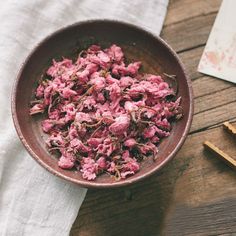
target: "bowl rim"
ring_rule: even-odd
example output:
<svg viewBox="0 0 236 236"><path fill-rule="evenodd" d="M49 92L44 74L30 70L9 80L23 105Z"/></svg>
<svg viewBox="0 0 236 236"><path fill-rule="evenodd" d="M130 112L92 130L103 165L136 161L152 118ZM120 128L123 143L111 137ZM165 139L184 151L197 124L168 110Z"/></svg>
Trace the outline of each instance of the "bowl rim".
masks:
<svg viewBox="0 0 236 236"><path fill-rule="evenodd" d="M194 106L193 99L193 91L191 81L187 75L186 70L183 64L177 55L177 54L160 36L156 35L145 28L138 26L134 24L119 20L107 19L93 19L89 20L85 20L70 24L59 29L51 33L42 40L37 43L30 52L21 65L13 85L11 96L11 111L14 125L18 135L21 141L28 152L39 164L54 175L83 187L90 188L110 188L121 187L126 186L132 184L149 177L165 166L170 160L172 160L182 146L187 137L189 131L192 123ZM17 118L16 105L16 96L21 76L25 66L30 60L33 54L38 50L41 45L45 43L51 38L61 33L66 30L83 25L97 23L103 23L101 22L109 23L114 24L112 23L123 25L137 30L142 31L157 41L168 50L171 55L175 58L182 70L186 79L190 100L190 104L189 111L185 128L181 137L179 141L176 146L159 165L137 177L130 180L128 178L124 181L119 181L111 183L99 183L91 181L75 179L65 175L56 170L41 160L41 159L33 150L27 142L22 133L20 125Z"/></svg>

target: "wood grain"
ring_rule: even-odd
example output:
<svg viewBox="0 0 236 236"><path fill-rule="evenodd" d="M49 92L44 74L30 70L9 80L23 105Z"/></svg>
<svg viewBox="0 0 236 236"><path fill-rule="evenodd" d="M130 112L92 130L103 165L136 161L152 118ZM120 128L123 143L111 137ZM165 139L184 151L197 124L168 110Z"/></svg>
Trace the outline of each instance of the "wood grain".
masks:
<svg viewBox="0 0 236 236"><path fill-rule="evenodd" d="M214 13L216 13L218 10L222 1L223 0L175 0L171 0L169 4L169 5L166 18L164 25L168 25L176 23L182 21L186 21L189 19L191 19L200 15L206 15Z"/></svg>
<svg viewBox="0 0 236 236"><path fill-rule="evenodd" d="M126 188L109 190L89 190L71 232L72 236L100 236L107 235L112 236L125 235L149 236L166 235L183 236L236 235L236 173L210 153L204 150L202 143L207 139L233 157L236 156L235 141L232 136L223 130L222 123L228 120L236 120L236 87L231 83L198 73L197 67L209 33L221 2L220 0L171 0L169 6L162 37L170 43L173 48L177 50L193 82L193 88L195 96L195 113L191 130L192 134L189 135L184 145L178 154L169 165L153 176L146 180Z"/></svg>
<svg viewBox="0 0 236 236"><path fill-rule="evenodd" d="M222 106L226 104L232 103L236 101L236 88L235 86L231 87L225 88L217 91L213 93L207 94L203 96L199 97L194 100L194 105L195 105L194 109L194 113L196 114Z"/></svg>
<svg viewBox="0 0 236 236"><path fill-rule="evenodd" d="M216 12L212 14L208 15L201 15L197 17L189 19L188 21L182 21L178 23L170 25L167 25L167 26L163 28L161 35L173 48L174 50L178 52L186 50L195 47L200 46L205 44L210 32L212 25L214 22L216 16Z"/></svg>
<svg viewBox="0 0 236 236"><path fill-rule="evenodd" d="M236 217L235 211L236 209L236 200L233 198L225 199L220 201L214 202L209 203L201 206L195 207L190 207L186 205L181 205L176 208L174 213L171 217L166 230L166 234L170 236L193 236L216 235L222 235L226 236L235 235L236 231L236 225L235 227ZM195 221L197 217L198 221Z"/></svg>
<svg viewBox="0 0 236 236"><path fill-rule="evenodd" d="M221 106L217 107L216 107L213 109L207 110L203 112L195 114L193 120L193 121L190 132L195 132L199 130L205 129L217 124L222 123L228 120L232 120L236 118L236 111L235 106L236 108L236 102L230 102L232 103L225 104Z"/></svg>
<svg viewBox="0 0 236 236"><path fill-rule="evenodd" d="M194 92L194 97L197 98L206 95L215 93L218 91L223 90L227 88L229 88L234 85L233 84L229 82L211 77L209 76L203 76L193 81L192 84Z"/></svg>

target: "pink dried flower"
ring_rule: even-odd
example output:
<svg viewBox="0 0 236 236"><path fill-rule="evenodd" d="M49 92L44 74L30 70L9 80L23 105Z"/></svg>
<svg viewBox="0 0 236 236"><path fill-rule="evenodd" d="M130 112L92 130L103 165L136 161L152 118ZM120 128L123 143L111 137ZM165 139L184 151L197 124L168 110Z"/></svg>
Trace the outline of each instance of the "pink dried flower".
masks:
<svg viewBox="0 0 236 236"><path fill-rule="evenodd" d="M141 84L136 84L136 83L132 85L128 91L129 96L133 98L139 97L140 95L145 94L146 90L145 86L140 83Z"/></svg>
<svg viewBox="0 0 236 236"><path fill-rule="evenodd" d="M120 83L120 81L118 79L114 78L109 74L107 76L106 74L105 80L106 78L106 83L107 85L114 84L115 83L119 85Z"/></svg>
<svg viewBox="0 0 236 236"><path fill-rule="evenodd" d="M114 64L112 69L112 73L117 76L120 75L122 76L129 75L133 76L137 74L139 69L141 65L141 62L133 62L135 63L131 63L126 67L124 63L122 64Z"/></svg>
<svg viewBox="0 0 236 236"><path fill-rule="evenodd" d="M125 162L122 166L121 173L121 178L126 178L127 175L132 175L136 173L140 168L140 167L136 159L135 158L127 157L127 155L124 159L124 157L122 158L126 161Z"/></svg>
<svg viewBox="0 0 236 236"><path fill-rule="evenodd" d="M35 104L30 110L30 115L36 114L39 113L43 113L45 109L43 104L39 103L37 104Z"/></svg>
<svg viewBox="0 0 236 236"><path fill-rule="evenodd" d="M76 159L71 153L65 152L64 152L60 158L58 164L58 166L64 169L70 169L74 166L75 160Z"/></svg>
<svg viewBox="0 0 236 236"><path fill-rule="evenodd" d="M171 129L171 125L166 118L162 119L163 120L160 119L156 121L155 122L156 126L159 127L163 128L167 130L170 130Z"/></svg>
<svg viewBox="0 0 236 236"><path fill-rule="evenodd" d="M75 151L75 150L83 153L87 153L90 152L90 148L86 146L82 143L82 141L77 138L74 139L70 141L70 147L73 148L71 149Z"/></svg>
<svg viewBox="0 0 236 236"><path fill-rule="evenodd" d="M70 140L71 140L78 137L79 136L78 131L75 125L71 125L69 129L68 136Z"/></svg>
<svg viewBox="0 0 236 236"><path fill-rule="evenodd" d="M110 165L108 169L106 170L110 173L115 173L116 171L116 166L114 162L112 162L114 161L110 162Z"/></svg>
<svg viewBox="0 0 236 236"><path fill-rule="evenodd" d="M128 75L129 74L133 75L137 74L139 69L140 69L141 63L142 62L133 62L135 63L130 63L127 68Z"/></svg>
<svg viewBox="0 0 236 236"><path fill-rule="evenodd" d="M138 110L138 106L134 103L136 102L126 101L124 107L126 111L130 112Z"/></svg>
<svg viewBox="0 0 236 236"><path fill-rule="evenodd" d="M152 152L154 156L155 155L156 155L158 151L157 147L153 143L149 142L147 143L146 144L139 147L140 150L142 154L146 155L147 154L150 152Z"/></svg>
<svg viewBox="0 0 236 236"><path fill-rule="evenodd" d="M157 112L153 109L145 109L144 116L149 119L155 116Z"/></svg>
<svg viewBox="0 0 236 236"><path fill-rule="evenodd" d="M92 147L93 148L97 148L99 144L103 144L102 143L104 139L105 138L89 138L87 141L88 145Z"/></svg>
<svg viewBox="0 0 236 236"><path fill-rule="evenodd" d="M157 136L153 136L151 139L151 142L155 144L159 142L160 140L161 139Z"/></svg>
<svg viewBox="0 0 236 236"><path fill-rule="evenodd" d="M100 143L95 150L96 150L98 154L101 154L105 156L110 156L113 152L114 151L116 150L116 146L112 141L110 138L106 138L103 142L104 143Z"/></svg>
<svg viewBox="0 0 236 236"><path fill-rule="evenodd" d="M76 118L75 117L77 110L75 107L76 106L72 103L70 103L66 105L62 108L63 113L64 112L66 112L65 118L66 122L71 121L72 121Z"/></svg>
<svg viewBox="0 0 236 236"><path fill-rule="evenodd" d="M62 155L59 160L58 162L58 166L64 169L71 169L74 165L74 161L70 159L65 157L65 156Z"/></svg>
<svg viewBox="0 0 236 236"><path fill-rule="evenodd" d="M124 55L121 48L115 45L112 45L109 49L105 50L108 54L114 61L115 62L119 62L117 63L121 62L124 56Z"/></svg>
<svg viewBox="0 0 236 236"><path fill-rule="evenodd" d="M95 90L99 92L100 91L104 88L106 84L105 83L105 78L103 77L98 76L94 76L90 81L91 84L95 86Z"/></svg>
<svg viewBox="0 0 236 236"><path fill-rule="evenodd" d="M48 111L48 115L49 119L54 120L59 120L60 119L60 115L61 113L59 109L56 109Z"/></svg>
<svg viewBox="0 0 236 236"><path fill-rule="evenodd" d="M77 112L75 118L75 122L77 123L88 122L92 122L92 119L88 113L81 112Z"/></svg>
<svg viewBox="0 0 236 236"><path fill-rule="evenodd" d="M122 159L125 160L130 158L130 152L127 150L125 150L122 154Z"/></svg>
<svg viewBox="0 0 236 236"><path fill-rule="evenodd" d="M97 94L96 101L99 103L103 104L106 100L106 99L102 93L101 92Z"/></svg>
<svg viewBox="0 0 236 236"><path fill-rule="evenodd" d="M123 89L124 88L131 86L135 81L134 79L128 76L124 76L122 77L121 77L120 81L120 85Z"/></svg>
<svg viewBox="0 0 236 236"><path fill-rule="evenodd" d="M116 118L114 123L110 125L109 130L111 132L116 135L120 135L127 131L128 128L130 124L130 117L128 115L124 114Z"/></svg>
<svg viewBox="0 0 236 236"><path fill-rule="evenodd" d="M83 69L85 70L79 71L77 72L76 75L78 78L80 83L82 84L86 84L88 81L89 80L88 77L90 73L88 69Z"/></svg>
<svg viewBox="0 0 236 236"><path fill-rule="evenodd" d="M98 53L98 57L103 63L107 63L111 61L110 60L109 54L108 56L105 52L101 51Z"/></svg>
<svg viewBox="0 0 236 236"><path fill-rule="evenodd" d="M42 78L35 92L36 101L32 101L32 106L30 110L31 115L44 112L47 116L42 122L42 130L50 136L46 142L50 151L57 150L61 156L58 162L59 168L70 169L75 166L82 173L82 177L87 180L94 180L99 174L108 173L118 179L125 178L136 173L140 168L139 162L148 155L155 157L158 151L157 144L165 137L169 136L172 125L170 119L181 117L180 97L175 101L169 101L166 96L171 95L175 97L174 92L162 77L157 75L139 73L141 62L126 63L123 51L119 46L115 45L103 50L99 45L93 45L81 52L75 63L71 60L64 58L60 61L54 61L45 74L51 78Z"/></svg>
<svg viewBox="0 0 236 236"><path fill-rule="evenodd" d="M131 148L137 144L136 140L132 138L129 139L128 139L124 142L124 146Z"/></svg>
<svg viewBox="0 0 236 236"><path fill-rule="evenodd" d="M107 165L106 163L106 159L104 157L100 157L97 161L96 163L97 163L99 168L104 169L106 169Z"/></svg>
<svg viewBox="0 0 236 236"><path fill-rule="evenodd" d="M46 119L48 120L43 120L42 123L42 127L43 131L47 133L54 127L55 123L55 121L54 120Z"/></svg>
<svg viewBox="0 0 236 236"><path fill-rule="evenodd" d="M110 90L109 96L110 94L110 98L112 101L116 101L120 98L121 94L121 89L117 83L112 83L114 84L109 85L107 89L108 89L109 92Z"/></svg>
<svg viewBox="0 0 236 236"><path fill-rule="evenodd" d="M95 160L90 157L85 157L87 158L83 158L81 165L82 168L81 169L82 174L83 178L88 180L92 180L96 178L96 176L98 169L98 165L95 161Z"/></svg>
<svg viewBox="0 0 236 236"><path fill-rule="evenodd" d="M61 146L65 145L65 141L64 138L63 138L61 133L60 132L58 133L54 133L48 138L47 143L49 147L58 146L60 147Z"/></svg>
<svg viewBox="0 0 236 236"><path fill-rule="evenodd" d="M36 90L36 97L38 98L42 98L44 94L44 89L45 89L43 85L39 84L39 85Z"/></svg>
<svg viewBox="0 0 236 236"><path fill-rule="evenodd" d="M159 138L160 137L161 138L166 137L170 135L170 133L161 129L157 128L156 127L156 132Z"/></svg>
<svg viewBox="0 0 236 236"><path fill-rule="evenodd" d="M63 98L69 98L73 96L77 95L76 91L73 90L67 87L63 89L62 89L61 93Z"/></svg>
<svg viewBox="0 0 236 236"><path fill-rule="evenodd" d="M163 83L163 80L161 76L158 76L150 74L146 76L146 80L153 83L160 84L162 81Z"/></svg>
<svg viewBox="0 0 236 236"><path fill-rule="evenodd" d="M85 101L83 101L83 108L85 108L90 111L91 110L92 110L96 107L97 103L94 97L90 96L89 95Z"/></svg>
<svg viewBox="0 0 236 236"><path fill-rule="evenodd" d="M157 131L157 127L155 126L151 126L147 128L143 131L143 137L146 138L152 138L155 134Z"/></svg>

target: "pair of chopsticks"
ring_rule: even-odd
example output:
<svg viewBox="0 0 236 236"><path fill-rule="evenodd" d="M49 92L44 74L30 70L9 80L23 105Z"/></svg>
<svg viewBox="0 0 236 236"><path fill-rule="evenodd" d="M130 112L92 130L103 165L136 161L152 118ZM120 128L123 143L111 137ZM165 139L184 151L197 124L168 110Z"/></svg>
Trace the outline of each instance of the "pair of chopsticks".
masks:
<svg viewBox="0 0 236 236"><path fill-rule="evenodd" d="M218 156L216 157L218 157L224 161L229 165L235 169L236 169L236 160L234 159L230 156L221 150L216 146L210 142L209 141L205 141L204 143L204 147L212 152ZM223 127L231 134L236 137L236 128L228 122L224 122L226 123L223 123Z"/></svg>

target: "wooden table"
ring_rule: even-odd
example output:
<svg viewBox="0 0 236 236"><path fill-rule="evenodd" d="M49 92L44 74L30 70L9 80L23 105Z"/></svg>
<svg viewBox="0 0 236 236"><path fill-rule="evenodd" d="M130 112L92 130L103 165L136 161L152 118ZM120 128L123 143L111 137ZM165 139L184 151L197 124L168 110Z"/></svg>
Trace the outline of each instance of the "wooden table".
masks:
<svg viewBox="0 0 236 236"><path fill-rule="evenodd" d="M236 235L236 173L213 155L204 150L202 144L206 140L211 141L232 156L236 157L236 139L234 140L223 129L221 124L225 121L236 121L236 87L232 84L197 72L197 67L207 39L220 6L221 0L174 0L170 2L163 30L161 35L178 53L186 67L193 84L195 103L194 117L190 133L184 145L174 160L157 174L146 180L132 186L121 189L105 190L89 190L71 231L71 235L90 236L144 236L161 235L186 236L209 235Z"/></svg>

